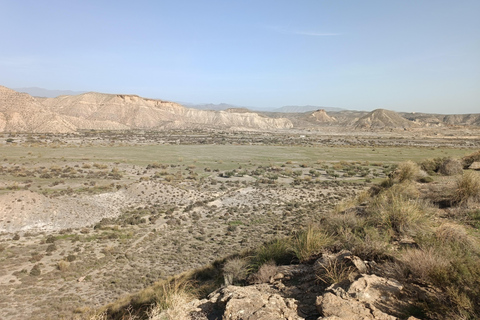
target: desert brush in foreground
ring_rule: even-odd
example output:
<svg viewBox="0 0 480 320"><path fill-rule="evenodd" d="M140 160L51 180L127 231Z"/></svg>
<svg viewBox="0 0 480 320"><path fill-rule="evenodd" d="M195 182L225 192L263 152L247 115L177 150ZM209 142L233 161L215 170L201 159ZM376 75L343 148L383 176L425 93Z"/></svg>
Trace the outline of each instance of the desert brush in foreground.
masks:
<svg viewBox="0 0 480 320"><path fill-rule="evenodd" d="M296 316L271 317L277 319L323 319L418 319L476 319L480 313L480 172L458 170L456 175L450 175L451 170L442 170L445 176L433 172L432 180L424 179L427 174L418 164L409 161L399 165L387 181L339 205L337 210L323 215L320 223L307 226L304 230L293 232L291 236L268 242L254 250L250 250L219 260L208 266L158 283L152 287L111 304L101 310L107 319L245 319L236 313L234 297L243 295L231 286L221 288L224 280L244 287L253 295L270 293L269 299L285 298L285 308L295 311ZM358 289L360 281L382 283L388 292L379 290L380 300L368 300L365 295L373 293L367 288ZM188 301L192 297L201 298L212 292L208 299ZM254 312L275 312L264 306ZM443 195L440 206L436 193L439 189ZM220 299L225 292L230 292L230 298ZM452 159L444 159L448 166L452 163ZM311 270L310 279L303 270ZM316 299L311 300L311 292L315 292ZM333 301L339 304L332 308ZM429 160L422 164L434 163Z"/></svg>

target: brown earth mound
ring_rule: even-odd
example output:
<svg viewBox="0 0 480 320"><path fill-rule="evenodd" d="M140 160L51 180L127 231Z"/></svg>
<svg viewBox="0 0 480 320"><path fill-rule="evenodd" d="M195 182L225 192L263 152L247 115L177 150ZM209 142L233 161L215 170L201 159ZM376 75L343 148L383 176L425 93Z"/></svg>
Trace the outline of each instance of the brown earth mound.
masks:
<svg viewBox="0 0 480 320"><path fill-rule="evenodd" d="M377 109L360 118L355 124L355 128L372 128L376 129L381 128L408 128L414 126L414 124L397 113L393 111L382 109Z"/></svg>

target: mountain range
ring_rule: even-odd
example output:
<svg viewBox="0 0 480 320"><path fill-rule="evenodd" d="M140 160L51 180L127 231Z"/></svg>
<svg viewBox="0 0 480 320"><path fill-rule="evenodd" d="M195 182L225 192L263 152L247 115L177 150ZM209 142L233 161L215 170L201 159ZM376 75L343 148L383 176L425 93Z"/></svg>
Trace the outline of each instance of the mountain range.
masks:
<svg viewBox="0 0 480 320"><path fill-rule="evenodd" d="M121 130L144 129L148 130L195 129L261 131L322 128L327 126L363 130L405 129L438 126L480 126L480 114L458 115L447 115L416 113L400 113L383 109L377 109L372 112L343 110L331 111L326 108L303 112L260 112L225 104L215 105L208 109L214 109L216 105L220 110L203 110L185 107L178 103L155 99L143 98L137 95L109 94L90 92L73 95L64 95L48 98L36 97L0 86L0 132L41 132L64 133L82 130Z"/></svg>

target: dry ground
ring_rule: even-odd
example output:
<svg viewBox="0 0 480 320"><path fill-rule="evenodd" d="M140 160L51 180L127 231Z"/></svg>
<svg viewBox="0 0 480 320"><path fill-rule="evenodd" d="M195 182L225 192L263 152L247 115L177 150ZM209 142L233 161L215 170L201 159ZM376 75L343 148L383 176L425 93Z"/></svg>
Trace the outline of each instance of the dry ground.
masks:
<svg viewBox="0 0 480 320"><path fill-rule="evenodd" d="M102 305L124 294L141 289L158 279L207 264L220 257L252 247L275 237L288 234L312 221L316 221L322 212L332 209L339 200L352 195L389 174L395 164L405 159L453 156L462 156L472 151L455 145L440 148L430 145L401 146L404 140L392 139L390 146L371 146L364 143L348 147L350 143L313 146L297 136L293 137L291 145L279 145L276 137L268 136L252 144L233 145L251 135L220 135L164 136L162 141L180 141L178 145L154 143L150 136L137 134L132 141L118 141L107 134L85 137L89 143L79 143L79 137L58 136L15 136L15 141L2 144L0 148L0 291L0 307L3 319L68 319L85 312L87 308ZM338 138L334 141L351 141L352 137ZM199 139L205 140L208 145L199 145ZM192 144L181 144L192 139Z"/></svg>

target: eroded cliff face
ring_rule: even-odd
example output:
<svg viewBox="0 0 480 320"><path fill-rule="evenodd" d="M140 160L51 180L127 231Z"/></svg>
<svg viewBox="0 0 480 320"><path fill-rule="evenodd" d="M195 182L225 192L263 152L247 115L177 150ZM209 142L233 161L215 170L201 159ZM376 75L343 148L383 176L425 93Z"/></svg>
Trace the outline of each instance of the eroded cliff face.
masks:
<svg viewBox="0 0 480 320"><path fill-rule="evenodd" d="M202 128L244 130L269 130L288 129L293 127L291 121L283 118L275 119L265 117L253 112L209 111L186 108L176 103L160 100L144 98L134 95L105 94L92 92L74 96L61 96L56 98L38 99L25 94L0 86L0 131L25 132L50 132L54 133L69 132L85 129L114 130L139 129L149 129L153 130Z"/></svg>
<svg viewBox="0 0 480 320"><path fill-rule="evenodd" d="M315 111L309 116L317 122L324 123L332 123L337 122L337 119L334 117L329 116L325 110L322 109L320 110Z"/></svg>
<svg viewBox="0 0 480 320"><path fill-rule="evenodd" d="M0 86L0 132L54 132L59 133L70 132L74 130L73 126L59 116L43 106L39 101L25 93L20 93L5 87Z"/></svg>

